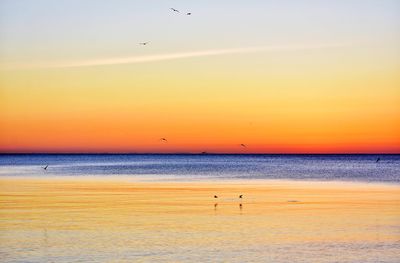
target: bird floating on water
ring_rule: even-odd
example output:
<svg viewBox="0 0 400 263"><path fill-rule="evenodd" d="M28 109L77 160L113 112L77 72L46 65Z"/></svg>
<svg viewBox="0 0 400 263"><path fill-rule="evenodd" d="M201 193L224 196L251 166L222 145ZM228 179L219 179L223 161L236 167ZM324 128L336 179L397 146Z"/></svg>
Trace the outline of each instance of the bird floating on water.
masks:
<svg viewBox="0 0 400 263"><path fill-rule="evenodd" d="M377 164L380 160L380 157L378 157L376 161Z"/></svg>

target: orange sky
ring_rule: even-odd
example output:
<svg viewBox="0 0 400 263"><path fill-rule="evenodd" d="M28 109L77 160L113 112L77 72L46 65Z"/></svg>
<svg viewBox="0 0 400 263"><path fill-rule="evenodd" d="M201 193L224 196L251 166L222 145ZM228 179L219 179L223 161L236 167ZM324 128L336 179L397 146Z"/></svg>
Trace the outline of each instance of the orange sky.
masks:
<svg viewBox="0 0 400 263"><path fill-rule="evenodd" d="M210 13L206 22L197 15L182 23L183 17L171 17L167 7L156 11L146 4L142 7L159 13L161 17L146 26L147 32L135 24L130 28L135 34L124 36L125 20L145 16L143 12L128 14L120 8L108 17L97 9L88 9L85 16L75 17L84 21L79 25L65 23L77 14L76 3L65 2L68 18L48 1L48 16L42 16L39 9L19 9L11 1L4 5L3 12L7 12L0 30L4 40L0 47L0 152L177 152L280 153L400 153L400 43L398 15L394 10L395 2L388 1L385 7L369 3L363 13L358 12L342 13L352 6L341 2L325 10L321 2L313 10L301 4L297 8L304 8L304 16L294 12L278 15L262 4L256 8L246 5L249 18L244 24L228 14L241 11L240 6L233 6L219 18L220 13ZM268 19L281 22L276 28L266 27L260 35L260 26L272 23ZM156 23L174 26L175 30L155 30ZM23 26L17 17L21 13L28 12ZM198 5L198 12L209 10L205 4ZM145 47L136 44L148 40L152 42ZM210 36L216 42L213 47L207 40ZM105 8L106 2L100 1L98 8ZM168 143L160 141L162 137L168 138ZM278 2L272 7L280 10ZM264 14L262 10L271 12L270 16ZM337 23L338 19L349 23Z"/></svg>
<svg viewBox="0 0 400 263"><path fill-rule="evenodd" d="M221 68L218 73L197 71L198 62L194 60L181 65L177 62L170 63L168 68L161 64L146 65L144 69L134 66L101 67L86 69L70 69L17 72L8 72L2 75L2 90L0 148L2 152L220 152L274 152L400 152L400 112L398 90L399 76L388 71L372 74L366 72L349 73L346 69L336 69L328 72L315 66L313 62L296 74L287 75L283 72L274 72L264 78L262 73L247 72L243 69ZM152 70L163 69L171 72L155 74L158 78L153 78L149 72L150 66ZM291 71L284 64L274 70ZM160 137L167 137L168 143L159 142ZM217 64L226 58L213 58ZM183 79L179 78L178 73L185 72ZM239 147L241 143L247 144L247 148Z"/></svg>

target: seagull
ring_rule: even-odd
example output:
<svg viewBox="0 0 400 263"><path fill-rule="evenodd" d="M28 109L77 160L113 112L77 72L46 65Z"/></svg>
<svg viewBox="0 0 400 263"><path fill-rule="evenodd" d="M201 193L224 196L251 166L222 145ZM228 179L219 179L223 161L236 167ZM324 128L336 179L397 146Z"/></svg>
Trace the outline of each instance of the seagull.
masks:
<svg viewBox="0 0 400 263"><path fill-rule="evenodd" d="M47 164L45 167L42 168L45 170L47 170L48 166Z"/></svg>
<svg viewBox="0 0 400 263"><path fill-rule="evenodd" d="M160 138L160 141L167 142L168 142L166 138Z"/></svg>
<svg viewBox="0 0 400 263"><path fill-rule="evenodd" d="M187 15L191 15L193 13L189 12L187 13L185 14Z"/></svg>
<svg viewBox="0 0 400 263"><path fill-rule="evenodd" d="M240 146L245 148L248 147L244 144L240 144Z"/></svg>
<svg viewBox="0 0 400 263"><path fill-rule="evenodd" d="M216 195L214 195L214 198L218 198L218 196Z"/></svg>
<svg viewBox="0 0 400 263"><path fill-rule="evenodd" d="M170 8L172 11L177 12L179 13L180 11L174 8Z"/></svg>
<svg viewBox="0 0 400 263"><path fill-rule="evenodd" d="M380 161L380 157L378 157L376 161L376 163Z"/></svg>
<svg viewBox="0 0 400 263"><path fill-rule="evenodd" d="M243 195L239 195L239 198L242 199L243 197Z"/></svg>
<svg viewBox="0 0 400 263"><path fill-rule="evenodd" d="M142 45L144 46L148 44L150 42L141 42L137 44Z"/></svg>

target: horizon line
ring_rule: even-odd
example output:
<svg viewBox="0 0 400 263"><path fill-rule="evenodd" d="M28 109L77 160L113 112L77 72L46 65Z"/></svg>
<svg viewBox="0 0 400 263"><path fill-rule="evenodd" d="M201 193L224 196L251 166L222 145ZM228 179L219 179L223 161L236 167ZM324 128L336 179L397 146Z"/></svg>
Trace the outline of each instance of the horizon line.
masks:
<svg viewBox="0 0 400 263"><path fill-rule="evenodd" d="M336 152L306 153L302 152L296 153L254 153L248 152L244 153L236 152L141 152L143 153L137 152L0 152L0 155L54 155L400 155L400 152L395 153L379 152L372 152L368 153L364 152L356 153L358 152Z"/></svg>

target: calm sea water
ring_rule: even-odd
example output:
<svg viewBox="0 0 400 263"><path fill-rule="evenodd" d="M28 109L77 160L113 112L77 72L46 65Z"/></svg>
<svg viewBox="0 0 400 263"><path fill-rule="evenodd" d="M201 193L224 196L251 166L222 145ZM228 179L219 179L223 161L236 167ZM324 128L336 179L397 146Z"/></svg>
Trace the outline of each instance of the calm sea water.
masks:
<svg viewBox="0 0 400 263"><path fill-rule="evenodd" d="M0 155L0 262L214 262L314 262L318 263L343 262L351 263L400 262L400 189L400 155L140 155ZM361 184L359 188L349 184L335 184L274 181L254 183L257 179L281 179L372 182L383 182L392 184ZM40 180L33 178L13 179L22 176L41 176ZM130 180L113 180L128 175ZM72 177L67 180L59 180L59 176ZM169 181L155 184L147 181ZM230 183L244 178L243 183ZM84 175L91 180L80 180ZM208 180L212 183L196 183ZM100 181L98 176L108 178ZM179 183L186 180L195 182Z"/></svg>
<svg viewBox="0 0 400 263"><path fill-rule="evenodd" d="M47 176L51 175L62 176L132 176L138 179L165 180L197 180L252 179L284 179L307 180L329 180L400 183L400 155L148 155L120 154L70 155L66 154L60 155L28 155L0 155L0 176ZM47 171L41 168L49 164Z"/></svg>

